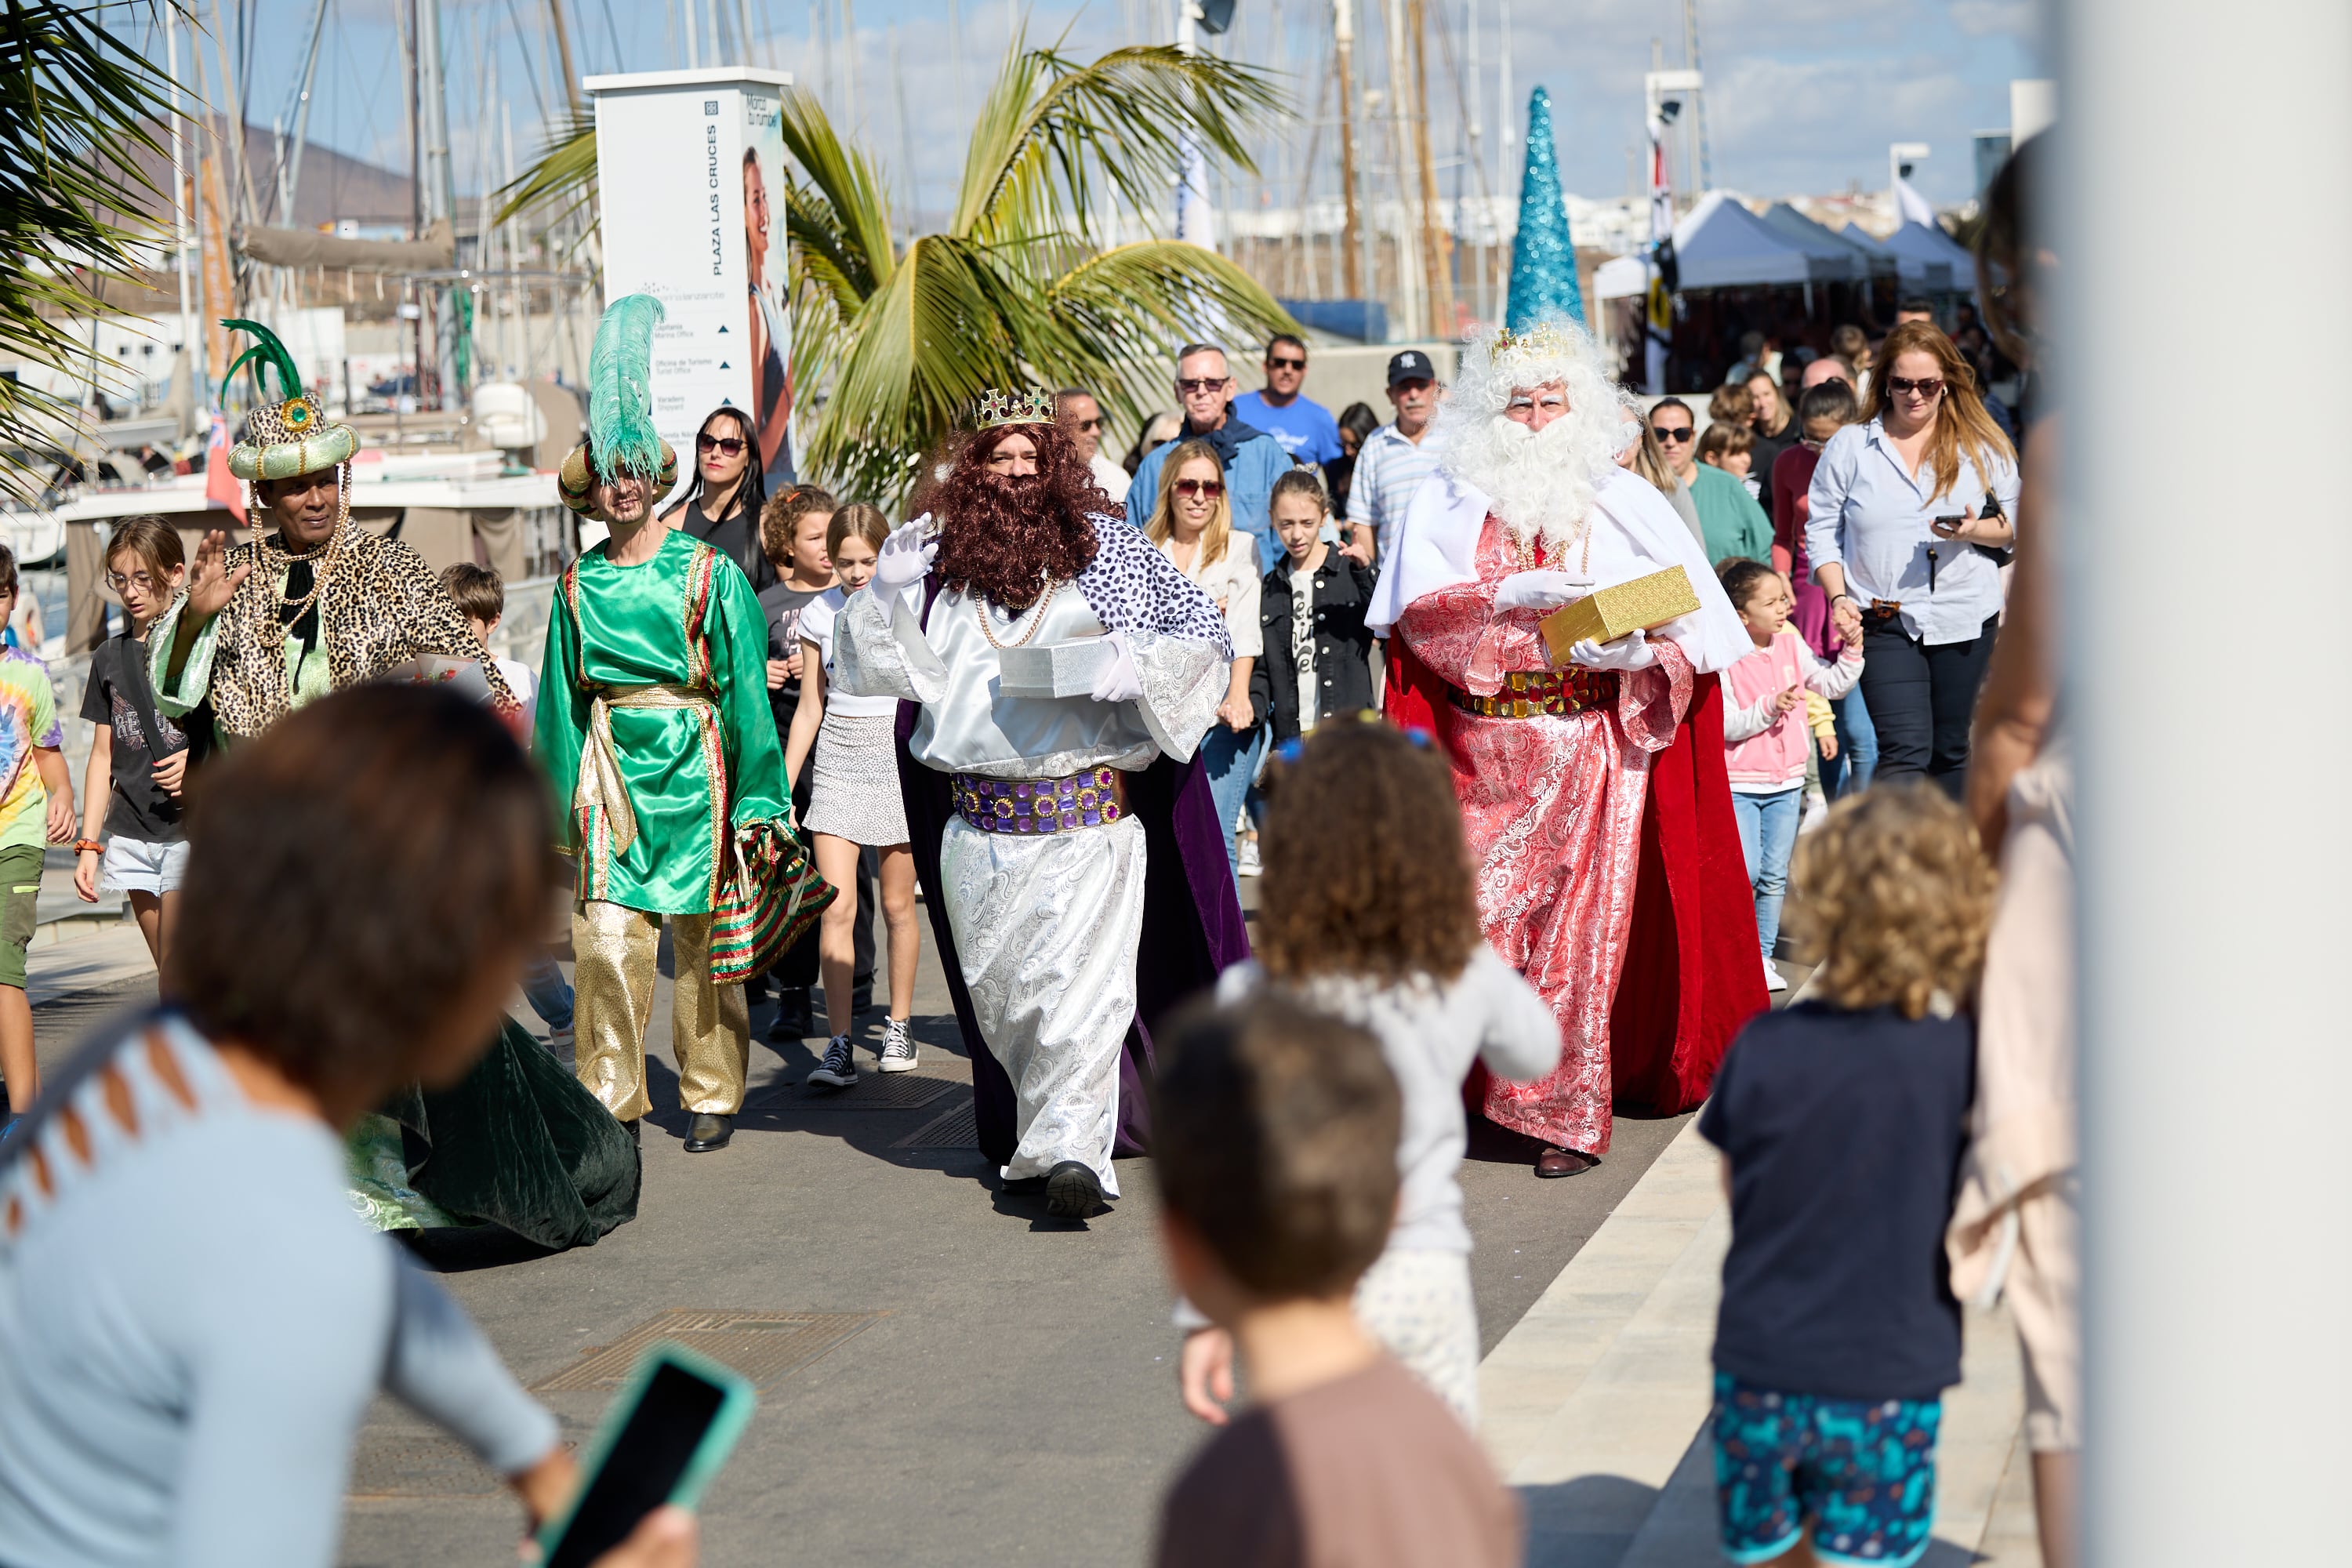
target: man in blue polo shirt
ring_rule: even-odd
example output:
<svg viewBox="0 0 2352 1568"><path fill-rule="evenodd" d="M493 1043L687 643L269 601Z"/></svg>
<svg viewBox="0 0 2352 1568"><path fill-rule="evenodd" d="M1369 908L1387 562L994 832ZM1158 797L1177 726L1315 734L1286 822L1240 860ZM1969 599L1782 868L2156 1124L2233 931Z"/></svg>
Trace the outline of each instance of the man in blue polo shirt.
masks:
<svg viewBox="0 0 2352 1568"><path fill-rule="evenodd" d="M1234 416L1275 436L1295 463L1320 468L1343 457L1335 419L1326 406L1304 396L1301 390L1307 368L1307 352L1302 339L1280 333L1270 340L1262 363L1266 383L1262 390L1247 393L1234 400Z"/></svg>
<svg viewBox="0 0 2352 1568"><path fill-rule="evenodd" d="M1127 516L1139 527L1147 523L1158 502L1161 472L1171 454L1192 440L1205 441L1214 447L1224 471L1233 527L1248 534L1257 542L1257 558L1262 563L1280 558L1282 553L1272 533L1268 509L1274 480L1294 465L1276 437L1235 417L1232 401L1234 384L1224 351L1215 344L1193 343L1180 350L1175 388L1186 414L1177 436L1145 457L1138 467L1128 496Z"/></svg>

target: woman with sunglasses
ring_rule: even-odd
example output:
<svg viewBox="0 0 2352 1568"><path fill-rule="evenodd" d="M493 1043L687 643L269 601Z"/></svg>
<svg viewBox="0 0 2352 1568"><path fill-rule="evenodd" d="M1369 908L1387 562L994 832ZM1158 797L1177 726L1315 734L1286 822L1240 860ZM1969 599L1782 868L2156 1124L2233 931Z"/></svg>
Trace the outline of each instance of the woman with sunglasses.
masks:
<svg viewBox="0 0 2352 1568"><path fill-rule="evenodd" d="M662 515L663 522L712 546L742 568L756 593L773 585L780 579L761 543L760 517L766 500L765 478L759 462L756 432L741 409L722 405L705 418L696 439L694 479L678 504Z"/></svg>
<svg viewBox="0 0 2352 1568"><path fill-rule="evenodd" d="M1257 722L1249 692L1252 672L1264 647L1260 615L1260 570L1255 539L1234 528L1223 467L1215 448L1203 439L1180 443L1160 468L1158 500L1145 530L1146 537L1218 605L1233 640L1234 650L1227 695L1201 746L1231 866L1239 877L1236 822L1262 757L1267 732Z"/></svg>
<svg viewBox="0 0 2352 1568"><path fill-rule="evenodd" d="M1951 341L1930 321L1906 321L1887 335L1869 389L1862 423L1838 431L1822 451L1809 488L1806 544L1814 576L1828 595L1839 632L1859 626L1865 634L1865 666L1861 689L1877 734L1879 778L1929 776L1957 799L1965 779L1972 708L1989 660L2003 600L1999 555L2011 543L2020 472L2012 446L1983 408L1972 372Z"/></svg>

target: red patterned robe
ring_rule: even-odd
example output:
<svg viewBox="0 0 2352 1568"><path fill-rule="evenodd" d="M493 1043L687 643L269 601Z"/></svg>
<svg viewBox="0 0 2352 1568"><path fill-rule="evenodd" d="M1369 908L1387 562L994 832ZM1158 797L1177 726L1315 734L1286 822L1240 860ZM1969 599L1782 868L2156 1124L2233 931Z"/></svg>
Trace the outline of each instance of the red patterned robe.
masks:
<svg viewBox="0 0 2352 1568"><path fill-rule="evenodd" d="M1495 613L1496 586L1521 565L1500 523L1486 518L1475 553L1478 579L1429 593L1404 608L1391 642L1390 714L1399 721L1433 727L1449 753L1477 874L1482 922L1488 942L1537 988L1561 1022L1564 1049L1555 1073L1535 1084L1485 1083L1483 1110L1489 1120L1547 1142L1597 1155L1608 1150L1615 1097L1660 1111L1682 1111L1704 1100L1715 1067L1738 1024L1766 1004L1749 899L1724 773L1721 710L1715 676L1698 674L1675 643L1654 638L1659 659L1651 668L1620 675L1615 704L1567 716L1484 718L1451 705L1444 687L1494 696L1510 674L1551 668L1535 610ZM1704 905L1746 916L1745 948L1734 921L1706 921Z"/></svg>

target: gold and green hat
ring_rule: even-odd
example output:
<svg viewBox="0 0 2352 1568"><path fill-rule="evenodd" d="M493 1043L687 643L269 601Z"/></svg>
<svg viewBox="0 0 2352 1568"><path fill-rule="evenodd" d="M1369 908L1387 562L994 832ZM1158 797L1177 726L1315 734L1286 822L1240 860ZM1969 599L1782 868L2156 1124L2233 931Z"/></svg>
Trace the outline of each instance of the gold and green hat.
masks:
<svg viewBox="0 0 2352 1568"><path fill-rule="evenodd" d="M229 468L236 478L250 481L279 479L331 468L351 459L359 445L356 432L348 426L329 421L321 406L304 394L296 363L270 329L251 321L225 319L222 323L227 330L246 331L257 341L231 366L222 384L222 399L238 370L251 364L257 400L246 421L247 438L237 443L229 453ZM267 363L277 374L278 400L272 404L263 393L260 365Z"/></svg>
<svg viewBox="0 0 2352 1568"><path fill-rule="evenodd" d="M655 486L656 500L677 484L677 454L656 430L649 386L653 330L665 319L665 309L654 295L635 294L614 299L604 313L592 346L589 369L589 438L567 455L558 473L560 498L567 507L583 515L592 512L591 487L599 479L609 482L623 470L639 475Z"/></svg>

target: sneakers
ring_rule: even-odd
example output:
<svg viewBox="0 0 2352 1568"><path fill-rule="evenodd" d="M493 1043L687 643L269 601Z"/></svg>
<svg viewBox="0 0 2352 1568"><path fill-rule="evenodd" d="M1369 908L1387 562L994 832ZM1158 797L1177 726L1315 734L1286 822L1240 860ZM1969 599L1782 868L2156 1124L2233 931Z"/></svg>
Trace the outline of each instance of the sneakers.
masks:
<svg viewBox="0 0 2352 1568"><path fill-rule="evenodd" d="M1787 990L1789 984L1768 955L1763 960L1764 972L1768 991L1776 992Z"/></svg>
<svg viewBox="0 0 2352 1568"><path fill-rule="evenodd" d="M1091 1168L1074 1161L1065 1161L1055 1165L1045 1179L1048 1214L1057 1218L1078 1219L1089 1216L1104 1205L1101 1184Z"/></svg>
<svg viewBox="0 0 2352 1568"><path fill-rule="evenodd" d="M567 1065L573 1063L575 1054L575 1030L572 1025L551 1029L546 1044L548 1049L556 1059Z"/></svg>
<svg viewBox="0 0 2352 1568"><path fill-rule="evenodd" d="M1247 835L1239 839L1236 871L1240 877L1255 877L1261 875L1261 865L1257 839L1255 835Z"/></svg>
<svg viewBox="0 0 2352 1568"><path fill-rule="evenodd" d="M887 1022L884 1040L879 1052L878 1071L888 1074L912 1070L918 1064L918 1047L911 1037L908 1019L891 1019Z"/></svg>
<svg viewBox="0 0 2352 1568"><path fill-rule="evenodd" d="M859 1075L854 1064L850 1038L845 1035L836 1035L830 1039L820 1066L810 1074L807 1082L812 1085L841 1089L854 1086L858 1080Z"/></svg>

